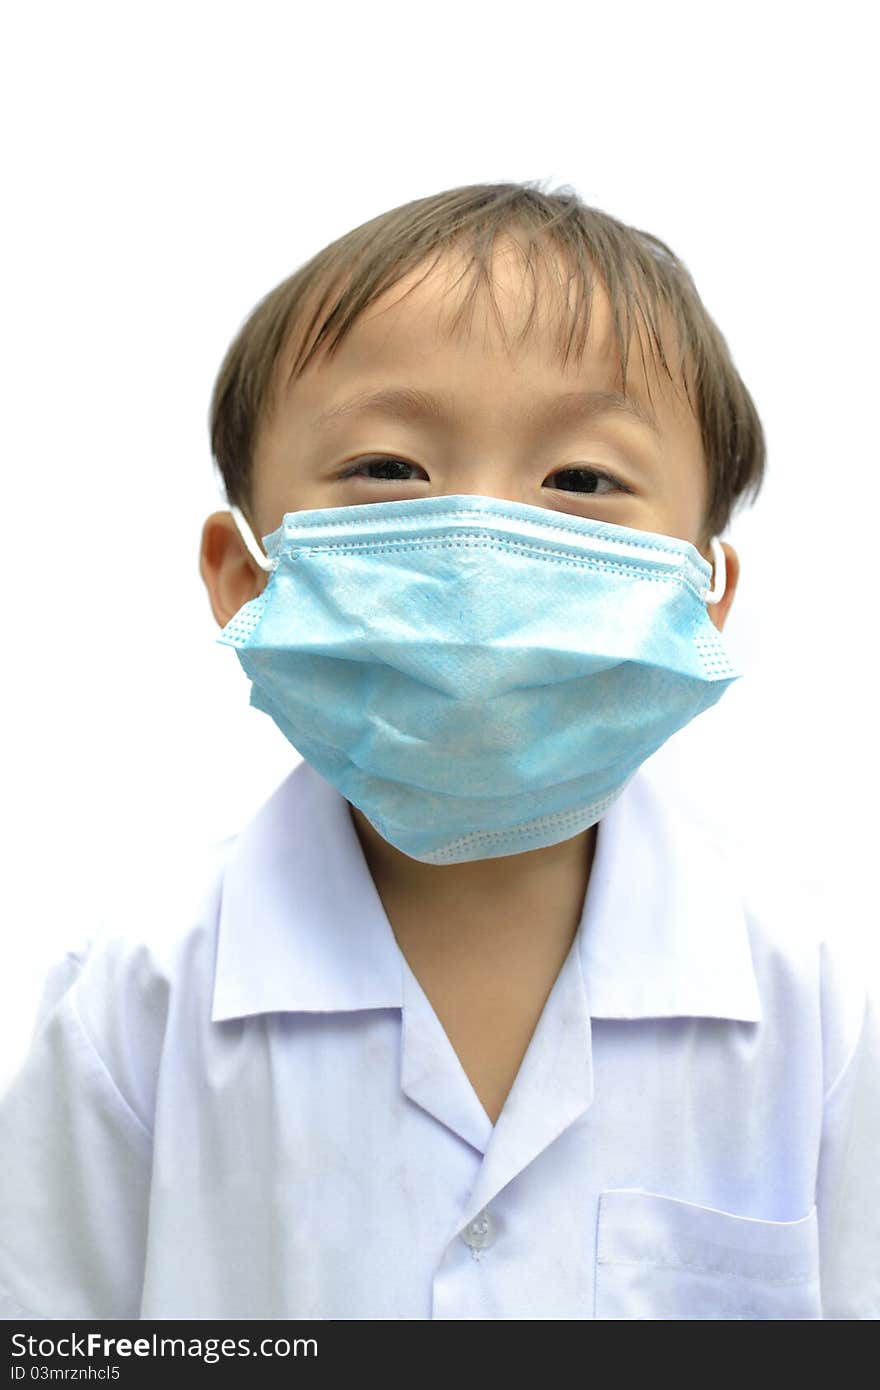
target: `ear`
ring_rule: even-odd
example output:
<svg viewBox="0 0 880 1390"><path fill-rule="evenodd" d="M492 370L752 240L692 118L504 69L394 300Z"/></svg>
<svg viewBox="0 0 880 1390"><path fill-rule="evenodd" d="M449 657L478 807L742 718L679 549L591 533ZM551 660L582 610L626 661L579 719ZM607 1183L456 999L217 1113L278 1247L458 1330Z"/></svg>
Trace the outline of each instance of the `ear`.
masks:
<svg viewBox="0 0 880 1390"><path fill-rule="evenodd" d="M211 514L205 521L202 532L199 562L200 573L208 591L212 612L218 624L223 627L243 605L263 590L270 575L255 563L243 542L230 512L220 511Z"/></svg>
<svg viewBox="0 0 880 1390"><path fill-rule="evenodd" d="M707 613L713 623L718 629L722 630L732 603L739 579L739 561L737 553L733 547L725 542L720 542L725 555L726 567L726 585L725 592L721 599L715 604L707 605ZM711 550L707 558L712 563Z"/></svg>

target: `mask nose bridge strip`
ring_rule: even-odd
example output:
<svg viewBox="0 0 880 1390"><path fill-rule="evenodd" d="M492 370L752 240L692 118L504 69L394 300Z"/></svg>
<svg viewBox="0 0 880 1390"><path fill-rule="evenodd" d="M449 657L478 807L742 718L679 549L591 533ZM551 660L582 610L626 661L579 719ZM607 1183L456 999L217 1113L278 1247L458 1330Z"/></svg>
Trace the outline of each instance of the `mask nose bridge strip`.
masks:
<svg viewBox="0 0 880 1390"><path fill-rule="evenodd" d="M230 510L238 530L251 556L262 570L269 572L274 571L275 563L261 549L247 520L237 506L230 505ZM713 537L710 542L714 561L714 585L706 597L705 602L713 605L721 600L726 590L726 561L724 552L717 538Z"/></svg>

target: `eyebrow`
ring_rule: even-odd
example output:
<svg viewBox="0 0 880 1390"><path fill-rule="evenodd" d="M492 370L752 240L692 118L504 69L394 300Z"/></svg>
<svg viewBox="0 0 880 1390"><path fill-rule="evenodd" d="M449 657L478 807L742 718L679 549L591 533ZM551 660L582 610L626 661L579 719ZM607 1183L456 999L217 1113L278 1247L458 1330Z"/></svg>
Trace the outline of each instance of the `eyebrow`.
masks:
<svg viewBox="0 0 880 1390"><path fill-rule="evenodd" d="M363 391L343 402L328 407L315 420L315 429L322 430L345 419L368 414L381 414L404 421L417 420L444 421L454 414L453 403L448 397L429 393L419 388L404 386ZM592 391L574 391L541 400L527 409L522 421L527 426L550 423L567 424L584 423L600 415L617 413L635 419L660 436L658 421L639 401L615 391L596 390Z"/></svg>

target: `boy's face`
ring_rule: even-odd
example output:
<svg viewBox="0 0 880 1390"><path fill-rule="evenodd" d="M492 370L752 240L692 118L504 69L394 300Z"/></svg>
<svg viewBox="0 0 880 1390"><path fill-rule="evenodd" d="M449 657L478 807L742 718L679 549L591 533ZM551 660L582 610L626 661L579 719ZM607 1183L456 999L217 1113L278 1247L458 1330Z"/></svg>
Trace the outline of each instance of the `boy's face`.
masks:
<svg viewBox="0 0 880 1390"><path fill-rule="evenodd" d="M582 361L562 369L555 355L554 297L539 295L530 337L517 345L534 293L520 259L500 245L495 266L496 297L510 347L506 349L487 292L481 287L470 324L466 316L454 332L449 324L465 288L451 288L465 262L449 256L419 285L424 269L415 270L377 300L354 325L332 359L321 356L279 398L275 412L260 433L255 450L251 520L258 539L279 527L285 512L435 495L482 494L690 540L712 562L701 526L709 485L699 427L681 387L678 394L663 372L644 365L635 339L628 364L627 394L648 419L601 401L600 394L617 392L619 369L607 294L597 282L593 295L590 330ZM223 624L267 582L247 554L228 512L217 512L204 524L201 567L217 621ZM322 419L360 394L409 388L436 399L436 414L378 404ZM723 625L737 581L737 554L727 544L728 588L723 600L707 610L718 628ZM677 363L677 345L670 333L664 339L669 364Z"/></svg>

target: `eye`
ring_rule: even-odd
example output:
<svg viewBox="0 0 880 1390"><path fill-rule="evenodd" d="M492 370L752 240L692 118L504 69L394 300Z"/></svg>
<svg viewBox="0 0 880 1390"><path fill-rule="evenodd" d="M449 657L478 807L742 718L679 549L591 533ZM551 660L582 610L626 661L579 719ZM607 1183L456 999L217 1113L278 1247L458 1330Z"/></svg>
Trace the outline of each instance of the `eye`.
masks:
<svg viewBox="0 0 880 1390"><path fill-rule="evenodd" d="M362 477L368 480L403 482L428 480L425 470L418 466L394 456L376 456L355 461L342 473L341 478ZM583 467L569 467L549 476L558 480L553 486L555 490L575 492L584 495L609 495L615 492L629 493L633 491L613 475L598 469ZM422 474L421 478L413 475L412 470L417 470Z"/></svg>
<svg viewBox="0 0 880 1390"><path fill-rule="evenodd" d="M627 493L633 491L612 475L603 471L584 467L572 467L557 471L549 477L562 480L553 485L555 490L572 491L580 493L606 495L615 491ZM608 485L602 488L602 484Z"/></svg>
<svg viewBox="0 0 880 1390"><path fill-rule="evenodd" d="M386 456L376 456L376 457L360 460L348 468L341 476L345 478L355 476L365 476L378 480L400 481L421 480L410 478L405 470L411 470L419 467L396 457ZM366 474L363 470L372 470L377 468L382 472L377 475L373 473Z"/></svg>

